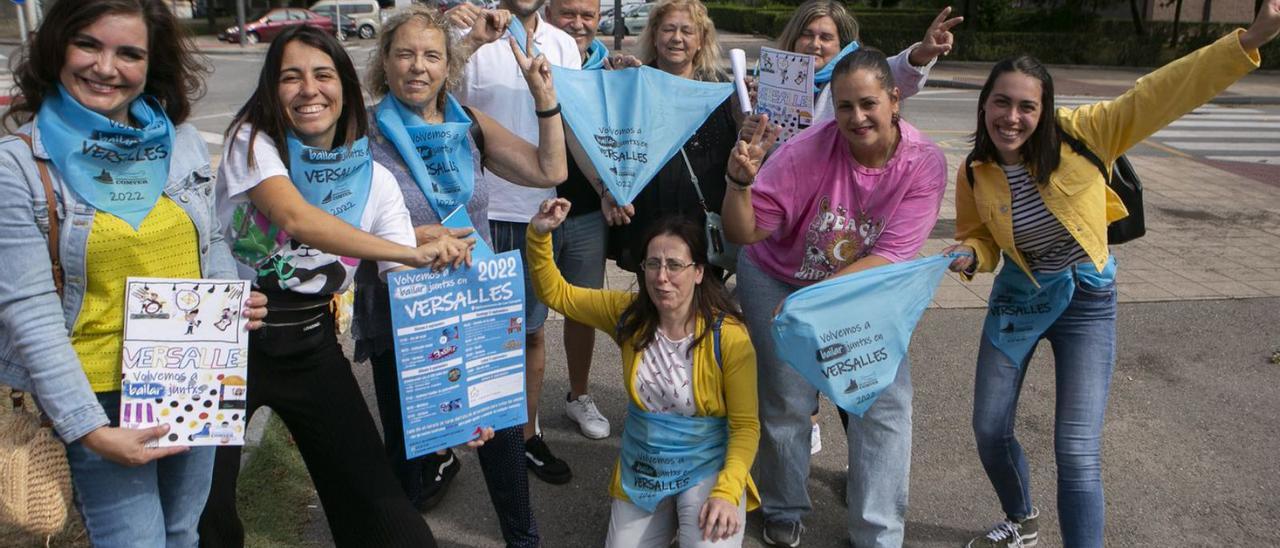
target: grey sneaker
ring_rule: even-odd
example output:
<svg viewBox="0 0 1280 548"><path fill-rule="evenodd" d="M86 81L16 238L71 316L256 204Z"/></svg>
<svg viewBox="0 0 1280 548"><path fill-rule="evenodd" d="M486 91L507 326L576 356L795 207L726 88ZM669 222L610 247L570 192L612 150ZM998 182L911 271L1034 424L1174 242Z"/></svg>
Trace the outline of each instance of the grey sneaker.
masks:
<svg viewBox="0 0 1280 548"><path fill-rule="evenodd" d="M804 529L803 525L799 522L785 521L770 521L765 523L763 530L763 538L765 543L770 546L780 546L788 548L796 548L800 546L801 536Z"/></svg>
<svg viewBox="0 0 1280 548"><path fill-rule="evenodd" d="M1038 541L1038 509L1033 508L1031 515L1019 521L1002 521L993 526L987 533L970 541L965 548L1013 548L1028 547L1036 545Z"/></svg>

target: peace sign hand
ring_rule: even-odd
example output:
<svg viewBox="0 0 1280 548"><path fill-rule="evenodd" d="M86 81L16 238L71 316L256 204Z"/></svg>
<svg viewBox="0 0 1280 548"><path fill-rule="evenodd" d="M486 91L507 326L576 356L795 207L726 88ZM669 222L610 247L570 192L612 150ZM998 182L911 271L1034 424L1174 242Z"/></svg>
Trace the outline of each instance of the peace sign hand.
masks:
<svg viewBox="0 0 1280 548"><path fill-rule="evenodd" d="M916 47L909 56L909 62L914 66L925 66L932 62L940 55L947 55L953 48L955 40L954 36L951 32L952 28L964 21L963 17L948 18L953 8L947 6L937 15L928 28L920 46Z"/></svg>
<svg viewBox="0 0 1280 548"><path fill-rule="evenodd" d="M508 38L508 42L528 85L530 93L533 97L536 110L544 111L554 108L557 102L552 80L550 64L545 55L540 53L533 55L533 42L530 36L527 42L525 51L521 51L514 38Z"/></svg>
<svg viewBox="0 0 1280 548"><path fill-rule="evenodd" d="M749 141L739 140L732 151L727 169L727 173L731 179L740 183L749 185L753 182L763 162L767 151L771 148L778 138L779 131L776 125L769 123L768 115L752 115L759 116Z"/></svg>

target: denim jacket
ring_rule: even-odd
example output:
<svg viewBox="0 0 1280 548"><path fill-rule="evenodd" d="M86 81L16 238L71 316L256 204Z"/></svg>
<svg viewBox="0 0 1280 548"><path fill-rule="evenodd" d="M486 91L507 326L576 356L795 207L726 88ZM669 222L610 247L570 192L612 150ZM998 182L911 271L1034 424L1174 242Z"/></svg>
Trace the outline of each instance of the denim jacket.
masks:
<svg viewBox="0 0 1280 548"><path fill-rule="evenodd" d="M86 248L96 210L67 188L52 162L46 164L50 173L60 230L59 254L64 274L64 293L60 301L52 279L46 236L49 218L44 189L32 150L16 136L0 138L0 383L32 393L62 439L69 443L108 423L108 419L90 386L69 336L83 304L86 281ZM193 125L176 126L169 174L164 193L185 211L197 231L202 275L209 278L237 278L236 267L215 215L213 175L206 146ZM34 156L44 160L49 159L34 121L17 130L33 136Z"/></svg>

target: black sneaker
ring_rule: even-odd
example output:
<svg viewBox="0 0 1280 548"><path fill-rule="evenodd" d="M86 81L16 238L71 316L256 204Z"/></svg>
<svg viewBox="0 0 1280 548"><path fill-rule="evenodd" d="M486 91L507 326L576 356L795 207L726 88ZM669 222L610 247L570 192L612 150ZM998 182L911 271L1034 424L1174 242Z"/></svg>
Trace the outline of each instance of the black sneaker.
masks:
<svg viewBox="0 0 1280 548"><path fill-rule="evenodd" d="M460 469L461 463L450 448L443 456L437 453L430 453L424 457L422 465L422 492L413 505L420 511L425 512L436 506L444 498L449 486Z"/></svg>
<svg viewBox="0 0 1280 548"><path fill-rule="evenodd" d="M572 478L571 471L566 463L553 455L541 435L537 435L525 441L527 466L539 479L552 484L567 484Z"/></svg>

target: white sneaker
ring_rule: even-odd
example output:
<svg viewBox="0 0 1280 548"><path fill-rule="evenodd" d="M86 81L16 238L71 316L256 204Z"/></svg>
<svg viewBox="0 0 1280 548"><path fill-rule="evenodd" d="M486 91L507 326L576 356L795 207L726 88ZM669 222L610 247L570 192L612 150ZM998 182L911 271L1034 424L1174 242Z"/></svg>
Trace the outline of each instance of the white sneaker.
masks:
<svg viewBox="0 0 1280 548"><path fill-rule="evenodd" d="M819 423L813 423L811 430L811 455L819 453L822 449L821 429Z"/></svg>
<svg viewBox="0 0 1280 548"><path fill-rule="evenodd" d="M567 416L579 425L581 433L586 437L592 439L604 439L610 435L610 424L607 418L602 415L590 395L584 394L573 400L567 400L565 411Z"/></svg>

